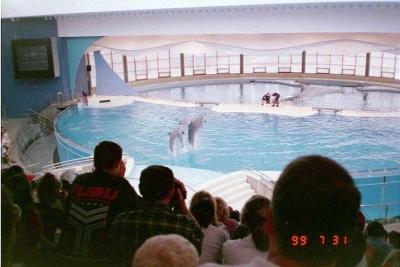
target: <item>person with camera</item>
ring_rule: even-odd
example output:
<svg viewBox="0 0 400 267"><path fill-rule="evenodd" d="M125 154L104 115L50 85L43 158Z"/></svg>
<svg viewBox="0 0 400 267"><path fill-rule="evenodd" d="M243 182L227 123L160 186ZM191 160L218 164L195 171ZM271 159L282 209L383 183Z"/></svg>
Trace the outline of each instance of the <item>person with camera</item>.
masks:
<svg viewBox="0 0 400 267"><path fill-rule="evenodd" d="M113 266L124 267L132 266L132 261L136 251L148 238L162 234L177 234L182 236L192 243L200 254L203 235L200 227L193 218L188 209L185 203L186 191L182 182L175 178L172 170L167 167L157 165L153 165L144 169L141 173L140 177L139 190L143 198L143 205L138 209L120 214L113 223L111 229L111 255Z"/></svg>

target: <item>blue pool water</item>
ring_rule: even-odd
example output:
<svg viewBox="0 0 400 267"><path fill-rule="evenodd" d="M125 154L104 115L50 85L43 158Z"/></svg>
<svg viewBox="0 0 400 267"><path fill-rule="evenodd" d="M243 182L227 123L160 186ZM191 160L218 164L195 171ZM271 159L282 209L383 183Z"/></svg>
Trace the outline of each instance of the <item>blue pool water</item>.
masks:
<svg viewBox="0 0 400 267"><path fill-rule="evenodd" d="M60 133L74 142L88 147L92 150L100 140L113 140L121 144L124 150L134 157L137 164L163 164L205 169L222 172L231 172L247 167L258 170L280 170L290 161L300 155L317 153L334 158L350 170L358 170L400 167L400 118L357 118L328 115L317 115L300 118L262 114L218 113L205 108L185 108L143 103L136 103L132 105L105 109L70 109L59 118L57 127ZM186 115L196 116L205 115L206 122L197 134L197 145L193 149L186 143L174 157L169 151L169 132L174 129Z"/></svg>
<svg viewBox="0 0 400 267"><path fill-rule="evenodd" d="M159 164L195 168L226 173L248 168L259 170L282 170L286 164L298 156L309 154L321 154L335 159L349 170L366 170L400 168L400 118L361 118L324 114L296 118L266 114L216 113L205 107L192 108L184 108L136 102L132 105L103 109L80 109L74 108L67 110L57 119L57 133L63 137L57 141L61 160L76 158L82 148L77 148L76 143L87 148L88 156L99 141L112 140L120 144L125 152L134 157L136 165ZM261 96L267 91L279 91L283 99L297 95L300 89L288 86L265 84L256 84L234 85L226 85L177 88L141 93L145 96L167 99L232 103L259 103ZM364 173L356 181L362 195L363 213L370 219L400 216L400 189L399 184L400 176L397 170L393 175ZM363 94L351 88L342 91L315 95L296 99L297 105L318 106L364 110L398 111L400 107L400 93L371 92L365 101ZM188 116L196 117L204 114L206 121L198 133L196 146L191 148L185 135L184 144L175 154L170 154L168 132L173 131L182 119ZM385 175L386 185L381 185ZM76 145L71 145L70 140Z"/></svg>

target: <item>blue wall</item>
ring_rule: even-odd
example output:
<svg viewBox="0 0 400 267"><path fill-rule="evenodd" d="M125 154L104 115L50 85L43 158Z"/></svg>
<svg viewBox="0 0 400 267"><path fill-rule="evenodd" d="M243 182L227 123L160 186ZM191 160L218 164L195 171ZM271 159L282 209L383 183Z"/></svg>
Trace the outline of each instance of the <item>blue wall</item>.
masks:
<svg viewBox="0 0 400 267"><path fill-rule="evenodd" d="M45 20L42 18L33 18L29 19L20 19L14 22L8 19L1 20L2 27L1 46L2 51L1 56L1 64L2 68L1 83L2 81L1 92L2 116L13 117L23 117L32 110L38 111L46 106L51 102L57 101L57 93L62 92L65 99L70 97L69 89L70 85L68 78L69 74L66 42L61 37L57 39L60 64L60 76L56 78L42 79L15 79L13 64L11 45L11 40L17 39L57 37L57 25L55 19Z"/></svg>

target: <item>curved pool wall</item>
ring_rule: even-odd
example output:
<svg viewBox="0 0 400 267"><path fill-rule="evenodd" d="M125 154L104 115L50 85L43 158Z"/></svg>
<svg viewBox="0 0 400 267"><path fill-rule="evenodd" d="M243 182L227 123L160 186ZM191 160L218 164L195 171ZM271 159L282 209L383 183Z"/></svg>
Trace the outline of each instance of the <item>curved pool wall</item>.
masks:
<svg viewBox="0 0 400 267"><path fill-rule="evenodd" d="M285 122L288 118L263 114L246 115L242 114L218 114L207 109L199 108L186 109L139 103L129 106L102 110L92 109L84 109L79 111L75 108L69 109L60 114L55 123L58 152L61 160L68 160L91 155L94 147L98 141L106 139L117 141L122 145L125 151L132 147L132 152L128 151L138 164L154 164L177 165L181 162L197 163L193 165L184 165L181 167L192 167L200 169L207 169L205 156L208 152L200 150L197 155L178 155L172 158L168 151L168 141L166 132L172 130L179 122L183 113L195 115L208 112L205 127L200 131L199 141L200 145L206 145L206 139L211 136L226 132L222 130L233 121L242 120L249 118L260 125L267 123L270 125L285 128ZM340 141L350 151L346 152L340 150L335 153L326 155L336 159L338 155L345 154L344 158L349 160L358 159L366 164L347 166L343 161L337 160L349 169L356 170L398 168L400 164L400 134L398 130L398 119L378 119L378 124L373 118L343 118L339 116L327 115L319 115L306 118L302 118L300 123L309 126L315 123L320 129L321 135L330 130L324 129L325 118L329 121L336 121L339 117L346 122L335 129L333 135L340 136L340 129L355 127L356 131L344 136ZM399 198L400 194L400 176L398 170L391 174L383 170L381 175L374 176L376 172L356 175L356 182L362 194L363 210L369 218L382 218L400 216ZM282 169L290 160L274 156L272 160L275 165L262 164L264 170L273 170ZM298 140L304 141L297 128L286 132L281 138L290 146L288 136L297 136ZM356 137L366 135L367 139L363 141L373 146L367 148L358 148ZM229 155L217 157L216 164L223 166L231 161ZM242 124L241 133L250 133L243 144L251 141L251 133L255 130ZM387 161L380 156L366 157L365 152L372 149L392 160ZM97 121L95 120L104 116L103 111L107 112L106 117L114 118L110 130L104 120ZM164 152L161 157L155 157L150 150L153 144ZM121 128L128 126L132 128L129 135L124 137ZM154 135L148 134L156 129L159 123L164 132ZM121 117L129 119L121 124L114 125L115 118ZM230 118L227 125L216 122L221 117ZM176 116L168 123L163 119L159 122L157 116L167 117ZM87 129L91 130L93 139L82 136ZM379 146L381 140L392 141L392 145ZM132 108L136 117L131 117L131 113L123 109L127 107ZM219 126L221 131L207 129L210 125ZM79 125L74 124L75 120L71 114L78 114ZM236 136L233 140L229 138L234 143L240 143L243 139ZM240 156L244 159L255 151L248 151ZM143 132L139 128L147 126L152 130ZM383 130L388 126L391 132L386 136ZM105 136L100 136L101 128L109 133ZM140 145L145 143L143 152L138 153ZM247 163L237 167L235 170L248 167ZM275 129L269 137L279 136ZM262 150L254 155L260 155L269 150ZM147 158L140 155L150 153ZM225 169L224 173L232 171L232 169ZM152 112L147 113L149 105ZM360 132L359 124L364 127ZM217 172L222 170L210 169ZM310 151L317 154L319 151ZM281 152L287 150L280 148ZM273 145L275 139L270 142ZM229 142L224 144L228 146Z"/></svg>
<svg viewBox="0 0 400 267"><path fill-rule="evenodd" d="M57 117L54 122L54 126L55 132L54 130L57 146L57 150L58 156L60 161L66 161L73 160L81 158L85 158L90 156L94 153L89 148L75 142L71 140L67 137L59 130L58 126L59 118L61 118L65 112L67 112L72 108L68 108L60 113Z"/></svg>

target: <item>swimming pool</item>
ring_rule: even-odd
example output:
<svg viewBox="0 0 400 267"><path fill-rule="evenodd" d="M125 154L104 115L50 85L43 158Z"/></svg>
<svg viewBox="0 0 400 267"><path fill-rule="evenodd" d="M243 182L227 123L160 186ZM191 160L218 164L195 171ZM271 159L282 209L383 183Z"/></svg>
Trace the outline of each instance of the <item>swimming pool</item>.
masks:
<svg viewBox="0 0 400 267"><path fill-rule="evenodd" d="M101 109L82 109L72 108L65 111L57 120L57 133L73 144L79 144L90 153L98 142L105 140L112 140L120 144L125 152L134 157L136 165L159 164L209 170L222 173L227 173L248 168L256 170L281 170L292 160L300 155L313 154L320 154L333 158L349 170L366 170L400 168L400 118L388 118L348 117L331 114L320 114L299 118L266 114L220 113L204 107L188 108L137 102L131 105ZM376 177L356 181L363 196L363 205L373 205L384 203L392 203L387 213L379 206L364 208L371 218L380 218L388 216L399 216L400 212L398 182L400 178L398 173L390 176L384 189L381 185L384 174ZM183 118L188 116L196 117L204 114L206 122L197 134L197 142L194 148L189 145L185 134L183 147L178 146L177 152L173 155L169 150L169 133L175 129ZM245 99L226 93L223 98L215 92L206 96L214 95L231 103L236 103L242 99L259 102L259 94L266 92L261 86L256 93L244 90ZM63 144L63 150L58 139L61 161L77 157L73 150L82 150L73 145ZM182 88L148 92L151 96L169 98L168 94L175 90L178 98ZM280 91L283 96L296 95L298 88L291 88L292 91ZM352 91L349 97L357 99L363 96ZM386 110L397 109L396 105L384 104ZM394 93L383 95L381 99L393 99ZM331 99L338 99L333 95L339 92L331 92ZM372 177L368 172L359 177ZM354 101L353 105L357 107L360 102ZM221 90L237 90L230 87ZM310 98L304 101L316 101ZM375 95L370 92L369 97ZM337 105L344 105L338 101ZM316 97L329 97L329 95Z"/></svg>
<svg viewBox="0 0 400 267"><path fill-rule="evenodd" d="M317 153L334 158L350 170L358 170L400 167L400 120L396 118L354 118L322 114L308 117L296 118L263 114L218 113L205 108L183 108L143 103L136 103L132 105L106 109L70 109L59 118L57 127L59 132L74 142L93 149L100 140L113 140L121 144L124 150L134 157L137 164L165 164L204 169L227 173L247 167L257 170L280 170L290 161L300 155ZM175 156L170 154L168 132L175 129L183 118L188 115L194 116L205 115L206 122L197 135L197 144L193 150L186 142L177 152Z"/></svg>

